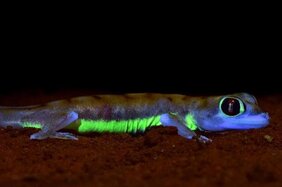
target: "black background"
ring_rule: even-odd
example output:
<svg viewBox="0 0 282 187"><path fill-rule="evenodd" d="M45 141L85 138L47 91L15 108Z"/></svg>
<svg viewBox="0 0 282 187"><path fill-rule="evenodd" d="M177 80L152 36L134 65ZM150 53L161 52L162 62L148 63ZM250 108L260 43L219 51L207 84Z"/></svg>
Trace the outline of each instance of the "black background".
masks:
<svg viewBox="0 0 282 187"><path fill-rule="evenodd" d="M231 26L222 28L216 26L210 27L209 23L204 27L176 27L168 28L164 26L148 25L144 28L137 24L133 27L122 25L115 25L104 27L97 25L93 27L83 26L77 28L60 26L56 28L40 27L34 31L32 24L22 27L7 29L2 38L1 72L0 76L1 94L24 92L28 90L39 90L55 92L59 90L90 90L111 93L138 92L156 92L198 94L211 94L247 91L256 94L270 94L281 93L281 52L278 45L280 40L278 31L274 28L269 27L262 30L261 27L244 25L239 27Z"/></svg>
<svg viewBox="0 0 282 187"><path fill-rule="evenodd" d="M46 60L40 57L29 62L33 54L23 54L21 65L10 61L6 67L1 68L4 72L1 76L1 94L8 94L12 92L23 92L29 90L42 90L52 92L67 90L90 90L111 93L138 92L157 92L176 93L199 94L217 94L246 91L256 94L270 94L281 93L281 80L278 66L265 60L252 64L241 59L232 60L227 54L223 60L220 53L215 55L202 50L210 57L198 60L194 60L197 56L184 53L179 57L174 53L167 57L165 53L160 53L149 55L139 51L134 54L130 53L130 58L124 53L108 51L101 55L93 54L82 57L81 53L74 57L69 53L59 54L61 60L56 60L57 56L52 56ZM104 55L106 56L108 52L115 57L102 60ZM260 59L253 54L250 54L255 61ZM41 54L43 56L50 54Z"/></svg>

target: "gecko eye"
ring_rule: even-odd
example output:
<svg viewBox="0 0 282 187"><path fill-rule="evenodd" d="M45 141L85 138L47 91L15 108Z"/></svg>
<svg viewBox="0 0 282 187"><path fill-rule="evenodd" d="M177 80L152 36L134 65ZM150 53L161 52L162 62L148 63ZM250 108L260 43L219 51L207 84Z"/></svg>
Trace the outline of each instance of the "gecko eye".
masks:
<svg viewBox="0 0 282 187"><path fill-rule="evenodd" d="M245 110L245 106L243 102L240 99L232 97L225 97L223 98L222 98L219 104L220 109L225 115L230 116L236 116L244 112Z"/></svg>

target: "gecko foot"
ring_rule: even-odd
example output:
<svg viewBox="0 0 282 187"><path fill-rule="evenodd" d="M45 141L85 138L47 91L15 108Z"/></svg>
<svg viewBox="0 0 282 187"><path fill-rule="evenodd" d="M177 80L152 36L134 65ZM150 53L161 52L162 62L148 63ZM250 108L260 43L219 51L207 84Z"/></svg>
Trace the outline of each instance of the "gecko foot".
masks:
<svg viewBox="0 0 282 187"><path fill-rule="evenodd" d="M51 138L63 139L74 140L78 140L78 138L74 135L72 133L62 132L57 132L53 135L48 136Z"/></svg>
<svg viewBox="0 0 282 187"><path fill-rule="evenodd" d="M51 134L39 132L37 133L35 133L30 136L30 139L35 140L40 140L48 138L50 138L65 139L70 140L78 140L78 138L74 135L72 133L64 132L56 132Z"/></svg>
<svg viewBox="0 0 282 187"><path fill-rule="evenodd" d="M44 133L41 131L38 132L33 134L30 136L31 141L32 140L40 140L48 138L48 134Z"/></svg>
<svg viewBox="0 0 282 187"><path fill-rule="evenodd" d="M213 141L205 136L201 135L198 137L197 136L197 140L202 143L210 143Z"/></svg>

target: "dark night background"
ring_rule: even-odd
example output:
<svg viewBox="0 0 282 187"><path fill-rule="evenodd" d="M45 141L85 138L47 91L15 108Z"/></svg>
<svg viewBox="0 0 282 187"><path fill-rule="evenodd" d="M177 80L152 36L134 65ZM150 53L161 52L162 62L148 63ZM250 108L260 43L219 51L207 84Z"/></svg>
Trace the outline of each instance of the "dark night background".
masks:
<svg viewBox="0 0 282 187"><path fill-rule="evenodd" d="M196 27L190 30L183 26L178 28L176 24L174 29L169 29L150 23L145 28L133 24L128 30L128 25L116 27L89 27L82 24L80 29L71 28L67 29L62 26L56 25L62 29L54 30L44 27L39 23L39 30L32 30L32 26L24 25L26 29L7 29L2 41L1 70L0 78L1 94L24 92L28 90L41 90L54 93L58 90L90 90L111 93L138 92L157 92L199 94L224 93L245 91L257 94L269 94L282 92L279 63L281 62L281 55L277 45L279 41L275 32L275 28L262 29L256 27L256 23L249 25L245 23L239 27L229 24L223 29L215 25L211 28Z"/></svg>
<svg viewBox="0 0 282 187"><path fill-rule="evenodd" d="M182 60L172 57L168 60L160 56L165 54L155 55L154 59L159 57L159 61L149 60L153 57L146 56L141 60L135 57L125 60L127 54L124 54L108 60L100 60L93 57L89 60L77 57L77 59L70 62L71 58L69 57L63 62L58 61L56 62L41 61L39 57L35 65L26 64L28 60L19 65L13 62L6 68L1 69L6 72L1 75L1 94L7 94L17 92L23 92L33 90L41 90L49 92L53 92L65 90L85 90L100 91L108 93L141 92L157 92L199 94L211 94L246 91L256 94L269 94L281 92L281 83L280 74L275 72L275 66L268 65L267 61L259 63L264 67L258 67L259 65L253 65L247 64L251 67L246 67L247 62L240 62L240 60L230 60L226 57L225 62L221 64L215 62L218 57L215 56L201 60L190 60L188 56ZM26 56L25 59L33 58ZM138 56L145 54L135 54ZM124 63L128 60L128 65Z"/></svg>
<svg viewBox="0 0 282 187"><path fill-rule="evenodd" d="M29 90L44 90L49 92L60 90L89 90L113 93L134 92L157 92L202 94L235 92L244 91L255 93L268 94L281 92L281 80L278 66L271 62L273 58L263 56L261 60L259 52L249 54L219 53L213 54L215 51L201 50L195 55L185 51L168 54L169 50L162 52L155 52L149 54L145 51L125 51L106 51L102 54L86 54L82 52L78 54L73 55L71 51L55 55L50 52L36 53L37 57L33 56L32 52L21 52L17 55L21 57L3 63L1 78L1 94ZM203 58L200 55L208 56Z"/></svg>
<svg viewBox="0 0 282 187"><path fill-rule="evenodd" d="M281 148L282 144L282 114L281 44L280 7L257 2L250 5L236 2L229 3L202 3L198 5L189 4L184 6L162 3L139 4L116 2L101 6L97 3L89 5L68 2L63 5L47 3L13 3L12 7L2 6L0 66L0 106L22 106L40 104L54 100L95 93L155 92L210 95L240 92L248 92L257 96L261 107L271 118L270 124L267 128L221 133L195 132L213 139L212 144L203 144L177 136L176 128L158 127L139 135L119 134L101 134L77 135L80 141L69 141L53 139L41 141L32 141L28 138L38 130L30 128L24 129L0 128L0 186L93 186L170 186L281 186L282 182Z"/></svg>

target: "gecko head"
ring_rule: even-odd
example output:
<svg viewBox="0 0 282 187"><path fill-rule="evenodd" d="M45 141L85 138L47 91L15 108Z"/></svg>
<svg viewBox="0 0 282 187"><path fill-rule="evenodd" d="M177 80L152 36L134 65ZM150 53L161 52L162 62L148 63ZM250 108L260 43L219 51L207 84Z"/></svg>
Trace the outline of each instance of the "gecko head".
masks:
<svg viewBox="0 0 282 187"><path fill-rule="evenodd" d="M269 117L268 113L263 112L259 107L257 101L255 97L249 94L245 93L237 93L239 94L228 95L219 97L215 97L209 98L206 104L204 104L209 106L199 110L199 112L194 115L197 120L199 129L203 130L212 131L235 130L240 130L261 128L267 126L269 123Z"/></svg>

